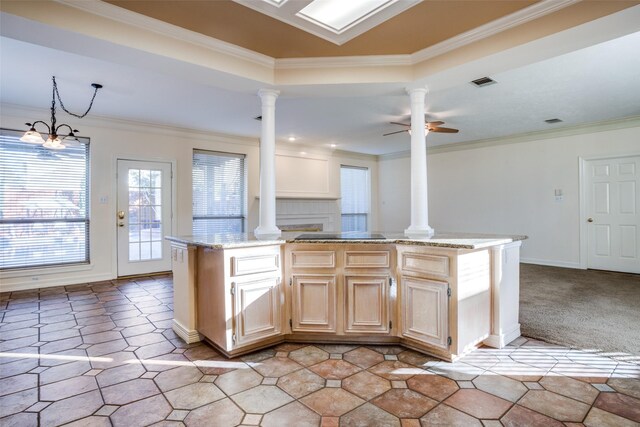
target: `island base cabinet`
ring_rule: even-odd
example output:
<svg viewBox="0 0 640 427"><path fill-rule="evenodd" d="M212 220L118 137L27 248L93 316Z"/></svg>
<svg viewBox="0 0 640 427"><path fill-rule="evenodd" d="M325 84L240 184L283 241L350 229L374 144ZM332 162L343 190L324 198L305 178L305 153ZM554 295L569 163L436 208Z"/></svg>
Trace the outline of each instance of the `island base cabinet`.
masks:
<svg viewBox="0 0 640 427"><path fill-rule="evenodd" d="M244 282L232 282L232 290L235 324L235 333L232 339L237 347L257 342L267 338L281 334L280 286L278 277L268 277Z"/></svg>
<svg viewBox="0 0 640 427"><path fill-rule="evenodd" d="M198 332L228 357L246 353L283 340L283 307L284 296L281 281L281 246L276 245L224 250L198 248L197 286L198 304Z"/></svg>
<svg viewBox="0 0 640 427"><path fill-rule="evenodd" d="M386 275L376 276L345 276L346 296L346 314L345 333L361 333L388 334L390 329L389 300L390 276Z"/></svg>
<svg viewBox="0 0 640 427"><path fill-rule="evenodd" d="M402 328L403 337L414 339L433 348L447 351L449 346L448 341L448 283L444 282L414 277L401 276L402 294L401 298Z"/></svg>
<svg viewBox="0 0 640 427"><path fill-rule="evenodd" d="M300 274L292 276L292 322L291 326L293 332L307 332L336 333L336 296L337 292L336 285L336 275L324 274L313 275Z"/></svg>

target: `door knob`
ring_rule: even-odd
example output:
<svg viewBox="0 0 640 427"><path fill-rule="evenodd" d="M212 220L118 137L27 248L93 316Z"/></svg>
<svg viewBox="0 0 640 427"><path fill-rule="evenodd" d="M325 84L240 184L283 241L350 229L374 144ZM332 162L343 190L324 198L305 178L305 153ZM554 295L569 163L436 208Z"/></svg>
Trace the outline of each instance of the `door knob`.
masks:
<svg viewBox="0 0 640 427"><path fill-rule="evenodd" d="M590 218L587 219L587 222L591 223L594 222L594 219L590 217Z"/></svg>
<svg viewBox="0 0 640 427"><path fill-rule="evenodd" d="M121 210L119 211L118 211L117 215L119 219L124 219L125 217L125 211Z"/></svg>

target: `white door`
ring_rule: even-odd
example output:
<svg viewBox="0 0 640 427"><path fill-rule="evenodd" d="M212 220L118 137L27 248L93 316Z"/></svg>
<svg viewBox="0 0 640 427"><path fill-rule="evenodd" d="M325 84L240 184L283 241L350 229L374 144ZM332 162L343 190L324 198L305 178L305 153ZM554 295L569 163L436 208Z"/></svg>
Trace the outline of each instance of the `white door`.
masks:
<svg viewBox="0 0 640 427"><path fill-rule="evenodd" d="M588 268L635 273L640 273L640 210L638 205L640 198L640 156L624 157L586 161L586 197L587 217L583 219L587 224Z"/></svg>
<svg viewBox="0 0 640 427"><path fill-rule="evenodd" d="M172 176L170 163L123 160L117 160L117 191L118 199L116 217L118 248L118 276L138 275L171 270L170 244L163 237L171 233L171 182Z"/></svg>

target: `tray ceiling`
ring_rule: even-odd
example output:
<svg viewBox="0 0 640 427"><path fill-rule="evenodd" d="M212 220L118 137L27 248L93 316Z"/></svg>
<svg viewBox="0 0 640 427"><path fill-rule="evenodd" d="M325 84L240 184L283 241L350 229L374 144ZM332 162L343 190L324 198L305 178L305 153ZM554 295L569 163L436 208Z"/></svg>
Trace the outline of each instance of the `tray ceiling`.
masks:
<svg viewBox="0 0 640 427"><path fill-rule="evenodd" d="M513 1L506 0L494 1L475 0L423 1L396 15L343 44L339 45L231 0L214 1L166 0L131 1L125 0L106 0L111 4L260 53L276 58L291 58L407 54L416 52L526 8L537 2L521 0ZM253 0L252 4L263 3L267 6L272 6L261 0ZM290 2L295 4L296 0L290 0L281 7Z"/></svg>

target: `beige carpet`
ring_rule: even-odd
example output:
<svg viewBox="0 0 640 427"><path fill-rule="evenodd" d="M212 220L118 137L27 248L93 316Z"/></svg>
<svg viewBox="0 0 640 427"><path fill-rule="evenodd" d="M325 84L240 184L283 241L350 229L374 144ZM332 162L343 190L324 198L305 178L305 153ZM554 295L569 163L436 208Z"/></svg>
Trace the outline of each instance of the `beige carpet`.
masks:
<svg viewBox="0 0 640 427"><path fill-rule="evenodd" d="M624 352L636 356L640 355L640 275L592 270L581 270L525 264L521 264L521 279L520 318L522 335L543 340L552 343L567 345L587 349L597 349L608 352Z"/></svg>

